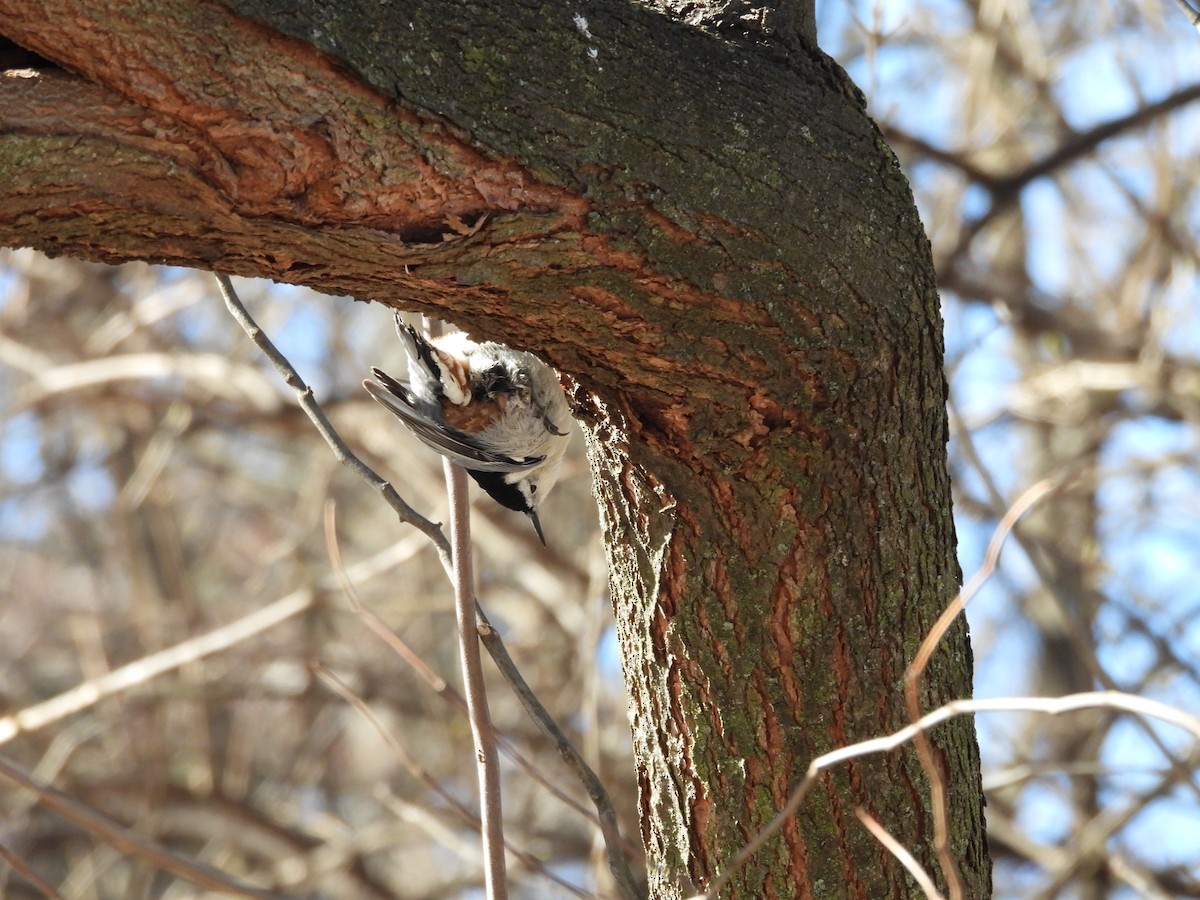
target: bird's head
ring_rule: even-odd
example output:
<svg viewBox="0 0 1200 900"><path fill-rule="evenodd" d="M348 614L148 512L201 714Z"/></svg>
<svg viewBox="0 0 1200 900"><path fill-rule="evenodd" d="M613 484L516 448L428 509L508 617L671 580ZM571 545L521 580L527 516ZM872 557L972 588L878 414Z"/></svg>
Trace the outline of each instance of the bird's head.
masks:
<svg viewBox="0 0 1200 900"><path fill-rule="evenodd" d="M483 472L468 470L468 474L497 502L508 509L523 513L529 517L541 542L546 545L545 537L538 516L539 505L557 480L557 466L549 466L519 473Z"/></svg>

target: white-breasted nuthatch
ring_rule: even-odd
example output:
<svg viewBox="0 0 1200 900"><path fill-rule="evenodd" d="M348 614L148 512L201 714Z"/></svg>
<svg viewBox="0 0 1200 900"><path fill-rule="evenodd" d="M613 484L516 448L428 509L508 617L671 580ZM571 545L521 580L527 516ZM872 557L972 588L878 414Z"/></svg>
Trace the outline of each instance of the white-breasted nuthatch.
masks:
<svg viewBox="0 0 1200 900"><path fill-rule="evenodd" d="M544 546L545 539L536 510L554 484L568 443L571 414L556 372L531 354L493 342L477 343L460 331L428 340L396 317L396 327L408 359L409 379L406 385L372 366L375 379L362 382L367 391L406 425L423 444L467 470L484 491L504 507L527 514Z"/></svg>

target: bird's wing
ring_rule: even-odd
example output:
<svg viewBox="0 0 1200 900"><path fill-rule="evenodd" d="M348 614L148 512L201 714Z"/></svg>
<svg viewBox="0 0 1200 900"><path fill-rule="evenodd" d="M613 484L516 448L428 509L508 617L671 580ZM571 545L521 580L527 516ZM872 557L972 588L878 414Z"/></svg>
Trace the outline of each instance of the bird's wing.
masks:
<svg viewBox="0 0 1200 900"><path fill-rule="evenodd" d="M544 462L546 456L536 456L518 460L483 447L465 432L450 428L432 418L418 407L410 390L404 385L377 368L371 368L377 381L364 380L363 385L370 394L403 422L418 439L431 449L466 469L483 472L511 473L529 470Z"/></svg>

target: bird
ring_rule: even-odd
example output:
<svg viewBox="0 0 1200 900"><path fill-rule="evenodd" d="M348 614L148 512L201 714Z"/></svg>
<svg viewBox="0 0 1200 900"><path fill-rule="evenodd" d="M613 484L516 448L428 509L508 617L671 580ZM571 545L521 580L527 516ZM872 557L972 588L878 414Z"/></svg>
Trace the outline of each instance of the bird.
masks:
<svg viewBox="0 0 1200 900"><path fill-rule="evenodd" d="M377 367L370 367L374 380L363 380L363 385L373 398L398 417L423 444L461 467L500 505L528 516L543 547L546 542L537 509L555 484L569 440L572 415L557 373L534 355L496 342L475 342L463 331L427 339L396 316L396 328L408 360L408 383L399 381Z"/></svg>

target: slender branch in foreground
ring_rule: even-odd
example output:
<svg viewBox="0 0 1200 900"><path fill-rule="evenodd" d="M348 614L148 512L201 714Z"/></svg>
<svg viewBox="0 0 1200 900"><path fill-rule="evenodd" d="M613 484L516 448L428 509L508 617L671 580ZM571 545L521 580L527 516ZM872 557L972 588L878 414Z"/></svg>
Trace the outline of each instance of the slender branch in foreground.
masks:
<svg viewBox="0 0 1200 900"><path fill-rule="evenodd" d="M479 633L476 625L474 587L469 520L469 502L466 470L447 460L443 460L450 502L450 525L453 547L455 609L464 681L464 691L474 742L480 792L481 828L485 862L485 883L489 900L506 900L508 895L506 878L499 764L494 731L490 717L482 668Z"/></svg>
<svg viewBox="0 0 1200 900"><path fill-rule="evenodd" d="M86 832L95 836L120 853L143 860L148 866L171 874L194 885L219 894L279 900L285 900L284 895L247 885L210 866L182 858L156 843L141 836L69 795L41 782L5 758L0 757L0 776L36 795L41 805L52 810Z"/></svg>
<svg viewBox="0 0 1200 900"><path fill-rule="evenodd" d="M499 669L523 704L540 729L555 745L559 753L579 778L597 808L591 811L548 779L545 774L509 740L497 733L497 746L532 779L569 808L598 825L607 844L610 869L615 858L619 864L613 870L614 879L622 886L622 896L628 900L641 900L624 853L638 853L638 848L620 836L614 806L599 779L567 739L533 694L508 655L499 635L484 618L482 611L477 610L477 624L485 645ZM461 695L372 610L363 604L352 581L347 577L336 535L336 504L330 499L325 506L325 529L327 550L338 581L354 614L415 671L436 694L465 716L466 704ZM632 894L624 891L625 884L632 888Z"/></svg>
<svg viewBox="0 0 1200 900"><path fill-rule="evenodd" d="M432 541L443 559L443 565L449 568L449 544L440 527L419 514L403 500L392 485L364 463L346 446L315 400L312 390L256 323L238 297L228 276L216 274L216 279L227 308L252 341L280 373L286 383L297 394L298 404L313 423L333 452L336 459L379 492L397 514L402 522L418 529Z"/></svg>
<svg viewBox="0 0 1200 900"><path fill-rule="evenodd" d="M986 712L1025 712L1055 715L1091 709L1108 709L1156 719L1172 724L1188 732L1200 743L1200 717L1157 701L1118 691L1091 691L1056 698L1021 697L951 701L892 734L852 744L816 757L810 764L803 779L792 792L785 806L760 832L726 863L721 874L711 882L706 893L694 896L691 900L712 900L740 867L746 863L795 814L811 791L822 771L863 756L891 751L938 725L962 716Z"/></svg>
<svg viewBox="0 0 1200 900"><path fill-rule="evenodd" d="M920 693L924 672L938 645L956 619L979 590L993 575L1006 540L1020 518L1039 501L1058 487L1059 479L1044 479L1026 490L1007 511L997 526L987 548L983 564L945 609L926 636L905 675L905 699L910 721L915 722L921 717ZM962 900L967 890L950 844L949 801L947 788L929 739L923 732L916 736L915 744L922 768L930 782L934 830L934 849L946 879L952 900Z"/></svg>
<svg viewBox="0 0 1200 900"><path fill-rule="evenodd" d="M945 900L932 879L911 853L872 816L864 808L860 807L855 810L857 818L880 843L896 857L923 890L928 900Z"/></svg>
<svg viewBox="0 0 1200 900"><path fill-rule="evenodd" d="M476 626L474 583L470 521L470 504L466 470L443 457L443 468L449 500L452 547L454 602L464 684L464 696L474 744L480 795L480 819L484 856L486 889L489 900L508 900L502 811L502 800L495 732L491 721L482 666L479 630ZM426 336L434 338L442 334L441 322L423 318Z"/></svg>
<svg viewBox="0 0 1200 900"><path fill-rule="evenodd" d="M1064 587L1053 563L1037 544L1022 536L1021 531L1013 529L1012 536L1023 550L1041 582L1048 590L1048 597L1058 607L1064 632L1074 651L1100 689L1119 690L1118 684L1096 656L1090 633L1070 611L1076 599L1068 588ZM1163 756L1169 765L1160 784L1160 789L1174 782L1188 790L1200 801L1200 784L1194 776L1194 765L1178 756L1157 731L1142 719L1134 719L1134 724ZM970 434L954 404L950 403L948 407L955 432L965 456L978 475L986 491L991 506L1001 518L1008 509L993 479L975 449ZM1053 477L1065 479L1066 475L1061 473Z"/></svg>
<svg viewBox="0 0 1200 900"><path fill-rule="evenodd" d="M0 843L0 857L16 872L45 897L49 900L65 900L59 892L20 857L9 849L6 845Z"/></svg>
<svg viewBox="0 0 1200 900"><path fill-rule="evenodd" d="M609 868L624 900L639 900L646 895L637 885L624 853L615 808L601 781L538 699L513 662L498 632L491 626L481 608L477 608L479 636L497 667L539 730L552 741L559 755L579 778L596 808L602 833L605 841Z"/></svg>
<svg viewBox="0 0 1200 900"><path fill-rule="evenodd" d="M313 662L312 667L322 682L358 712L393 750L406 768L420 781L445 802L452 811L474 831L481 833L481 821L448 790L429 773L370 709L368 705L321 663ZM547 878L574 896L587 899L594 896L560 877L546 868L544 861L529 853L524 851L505 839L505 846L527 869Z"/></svg>
<svg viewBox="0 0 1200 900"><path fill-rule="evenodd" d="M1176 0L1176 4L1182 9L1198 32L1200 32L1200 8L1193 7L1188 0Z"/></svg>
<svg viewBox="0 0 1200 900"><path fill-rule="evenodd" d="M635 900L644 895L637 888L627 861L621 850L621 841L614 808L607 791L526 683L508 654L500 636L491 626L476 600L477 628L485 647L536 725L554 742L559 753L578 776L596 807L606 844L610 868L625 900ZM270 359L290 386L297 392L301 406L330 446L336 458L384 496L403 521L414 525L434 543L445 571L453 580L453 566L449 543L441 529L411 509L387 482L355 456L346 446L316 403L311 391L288 361L282 356L249 315L226 276L216 275L222 294L231 313L255 343Z"/></svg>

